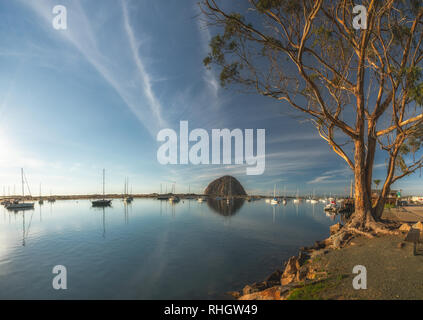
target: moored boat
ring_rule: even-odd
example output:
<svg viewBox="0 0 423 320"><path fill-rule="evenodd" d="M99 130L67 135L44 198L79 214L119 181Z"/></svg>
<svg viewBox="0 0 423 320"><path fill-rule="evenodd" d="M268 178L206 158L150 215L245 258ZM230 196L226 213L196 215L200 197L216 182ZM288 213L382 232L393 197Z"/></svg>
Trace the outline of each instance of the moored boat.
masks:
<svg viewBox="0 0 423 320"><path fill-rule="evenodd" d="M103 199L95 200L91 201L93 207L106 207L111 205L112 200L106 199L105 198L105 169L103 169Z"/></svg>
<svg viewBox="0 0 423 320"><path fill-rule="evenodd" d="M34 203L32 202L25 202L25 196L24 192L25 188L24 177L23 168L21 168L22 186L22 200L20 201L16 200L5 205L5 207L9 210L18 210L33 209L34 207Z"/></svg>

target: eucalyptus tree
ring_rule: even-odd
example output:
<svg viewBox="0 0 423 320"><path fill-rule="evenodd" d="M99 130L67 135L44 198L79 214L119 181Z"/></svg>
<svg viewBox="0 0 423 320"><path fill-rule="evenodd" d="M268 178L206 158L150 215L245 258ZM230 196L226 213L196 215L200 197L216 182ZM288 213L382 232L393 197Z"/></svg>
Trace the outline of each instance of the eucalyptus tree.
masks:
<svg viewBox="0 0 423 320"><path fill-rule="evenodd" d="M421 155L423 123L422 107L423 103L423 11L422 0L362 0L360 8L351 0L246 0L235 3L237 9L228 9L235 4L229 1L203 0L200 5L204 18L215 33L210 42L210 51L203 61L208 68L215 67L219 70L221 86L242 87L280 102L282 108L292 108L302 113L315 125L317 134L328 143L331 149L344 160L354 173L355 209L346 227L354 231L388 232L381 219L386 198L393 183L421 168L423 161ZM371 187L376 151L385 153L386 170L380 194L376 200L372 202Z"/></svg>

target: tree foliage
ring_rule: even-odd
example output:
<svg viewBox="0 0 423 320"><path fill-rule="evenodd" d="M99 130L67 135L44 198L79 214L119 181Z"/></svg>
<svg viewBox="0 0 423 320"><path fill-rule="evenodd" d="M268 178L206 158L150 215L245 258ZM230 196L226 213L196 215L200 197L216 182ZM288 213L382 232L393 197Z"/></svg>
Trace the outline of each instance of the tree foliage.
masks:
<svg viewBox="0 0 423 320"><path fill-rule="evenodd" d="M343 160L355 171L356 211L360 211L361 219L367 219L365 212L370 211L374 219L380 218L386 196L394 182L414 172L422 166L423 158L416 157L422 147L423 65L423 0L363 0L362 4L367 8L367 29L356 30L353 24L355 3L351 0L245 0L243 9L233 13L224 6L229 3L213 0L203 0L201 8L210 25L220 30L210 41L210 54L203 60L206 67L216 66L220 71L220 81L223 86L233 85L240 86L280 101L283 107L289 106L307 115L317 128L318 133ZM377 148L385 151L387 156L387 170L380 198L372 207L371 197L372 172ZM337 131L344 134L344 138L340 140L334 135Z"/></svg>

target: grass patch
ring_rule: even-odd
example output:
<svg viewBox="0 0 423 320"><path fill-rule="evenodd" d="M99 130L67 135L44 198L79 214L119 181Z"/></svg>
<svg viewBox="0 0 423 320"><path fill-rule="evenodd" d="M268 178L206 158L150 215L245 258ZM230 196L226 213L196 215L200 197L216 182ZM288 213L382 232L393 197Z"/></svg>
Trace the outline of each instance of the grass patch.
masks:
<svg viewBox="0 0 423 320"><path fill-rule="evenodd" d="M340 282L343 279L348 276L341 275L337 275L334 279L330 280L330 279L323 280L319 282L312 284L307 284L300 288L294 289L287 298L287 300L317 300L321 299L321 293L326 290L337 286Z"/></svg>
<svg viewBox="0 0 423 320"><path fill-rule="evenodd" d="M318 300L319 298L319 294L324 290L330 287L329 281L325 280L321 282L319 282L314 284L306 285L303 287L294 289L291 293L287 299L288 300Z"/></svg>
<svg viewBox="0 0 423 320"><path fill-rule="evenodd" d="M387 209L391 209L397 207L393 204L387 203L385 203L384 208Z"/></svg>

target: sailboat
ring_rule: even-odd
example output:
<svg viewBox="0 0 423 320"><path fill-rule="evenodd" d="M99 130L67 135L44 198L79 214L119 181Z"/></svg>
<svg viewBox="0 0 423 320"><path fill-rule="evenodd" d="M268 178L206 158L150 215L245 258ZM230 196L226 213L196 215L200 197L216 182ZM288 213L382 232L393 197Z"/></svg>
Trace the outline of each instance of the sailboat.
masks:
<svg viewBox="0 0 423 320"><path fill-rule="evenodd" d="M48 198L48 202L52 202L52 203L56 201L56 200L52 195L51 189L50 191L50 197Z"/></svg>
<svg viewBox="0 0 423 320"><path fill-rule="evenodd" d="M189 183L189 188L188 193L185 197L185 199L194 199L195 198L191 193L190 189L190 185Z"/></svg>
<svg viewBox="0 0 423 320"><path fill-rule="evenodd" d="M275 204L279 204L279 201L276 197L276 183L274 186L274 196L272 200L271 199L270 204L275 205Z"/></svg>
<svg viewBox="0 0 423 320"><path fill-rule="evenodd" d="M131 203L133 199L133 197L128 195L128 178L125 179L124 194L124 201L127 203Z"/></svg>
<svg viewBox="0 0 423 320"><path fill-rule="evenodd" d="M44 203L42 198L41 195L41 182L40 185L40 195L38 203L40 204L40 205Z"/></svg>
<svg viewBox="0 0 423 320"><path fill-rule="evenodd" d="M287 204L286 195L286 186L284 186L284 197L282 201L282 202L285 206Z"/></svg>
<svg viewBox="0 0 423 320"><path fill-rule="evenodd" d="M299 194L299 190L297 187L297 192L296 199L293 200L294 203L299 203L300 201Z"/></svg>
<svg viewBox="0 0 423 320"><path fill-rule="evenodd" d="M95 207L101 207L110 206L112 201L112 200L105 199L105 169L103 169L103 199L97 200L92 201L92 206Z"/></svg>
<svg viewBox="0 0 423 320"><path fill-rule="evenodd" d="M16 201L10 203L5 207L9 210L28 209L33 209L34 207L34 203L32 202L24 202L24 178L23 168L21 168L22 186L22 202Z"/></svg>
<svg viewBox="0 0 423 320"><path fill-rule="evenodd" d="M167 200L169 199L169 195L167 193L167 189L166 187L166 192L164 195L162 192L162 184L160 184L160 193L157 197L158 200Z"/></svg>
<svg viewBox="0 0 423 320"><path fill-rule="evenodd" d="M313 188L313 196L310 201L310 203L314 204L318 203L318 201L315 196L315 191Z"/></svg>
<svg viewBox="0 0 423 320"><path fill-rule="evenodd" d="M175 182L172 187L173 188L172 195L169 199L170 202L175 203L176 203L180 201L180 198L178 196L174 195L176 187L175 189Z"/></svg>

